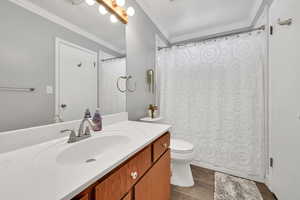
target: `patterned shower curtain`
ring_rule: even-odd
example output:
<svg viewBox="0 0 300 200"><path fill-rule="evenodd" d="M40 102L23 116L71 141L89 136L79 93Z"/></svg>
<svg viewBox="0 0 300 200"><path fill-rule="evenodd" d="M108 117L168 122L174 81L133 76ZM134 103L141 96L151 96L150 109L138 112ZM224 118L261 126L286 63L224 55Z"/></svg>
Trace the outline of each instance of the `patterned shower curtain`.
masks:
<svg viewBox="0 0 300 200"><path fill-rule="evenodd" d="M157 70L159 77L159 94L161 114L165 122L173 125L172 135L176 138L182 138L194 144L196 153L194 164L255 180L263 180L265 173L265 137L264 128L265 122L264 111L265 107L264 80L264 69L266 65L266 41L265 34L258 32L249 33L226 38L158 51Z"/></svg>

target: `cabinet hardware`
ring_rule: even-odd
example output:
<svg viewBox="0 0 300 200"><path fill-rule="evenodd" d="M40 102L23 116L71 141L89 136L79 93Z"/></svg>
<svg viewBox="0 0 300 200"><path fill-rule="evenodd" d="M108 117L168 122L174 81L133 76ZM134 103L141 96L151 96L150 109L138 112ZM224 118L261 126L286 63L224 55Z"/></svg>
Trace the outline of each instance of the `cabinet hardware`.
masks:
<svg viewBox="0 0 300 200"><path fill-rule="evenodd" d="M270 167L273 168L274 164L274 158L270 158Z"/></svg>
<svg viewBox="0 0 300 200"><path fill-rule="evenodd" d="M273 35L274 30L273 26L270 26L270 35Z"/></svg>
<svg viewBox="0 0 300 200"><path fill-rule="evenodd" d="M138 175L138 173L136 172L132 172L131 175L132 179L135 179L133 180L137 179Z"/></svg>
<svg viewBox="0 0 300 200"><path fill-rule="evenodd" d="M278 24L282 26L288 25L287 26L293 25L292 24L292 20L293 22L292 18L290 18L286 20L281 20L279 17L278 22Z"/></svg>

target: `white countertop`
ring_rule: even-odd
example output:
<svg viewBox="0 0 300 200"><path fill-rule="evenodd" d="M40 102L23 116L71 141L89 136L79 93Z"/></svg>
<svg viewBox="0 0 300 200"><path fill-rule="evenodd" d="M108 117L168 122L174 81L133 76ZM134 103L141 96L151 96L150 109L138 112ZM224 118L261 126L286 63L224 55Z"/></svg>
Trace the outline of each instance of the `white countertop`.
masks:
<svg viewBox="0 0 300 200"><path fill-rule="evenodd" d="M56 158L64 149L77 144L67 144L67 137L54 140L5 153L0 153L0 198L10 200L68 200L72 198L82 191L87 187L105 175L123 162L159 137L164 133L170 129L170 125L155 124L129 121L125 121L104 127L104 131L96 133L92 133L93 136L87 140L97 137L116 134L126 136L131 139L129 143L122 145L122 147L111 150L105 153L94 162L75 165L64 165L57 163Z"/></svg>
<svg viewBox="0 0 300 200"><path fill-rule="evenodd" d="M147 122L157 122L162 120L164 118L160 117L156 117L154 118L148 117L144 117L146 118L141 118L140 121Z"/></svg>

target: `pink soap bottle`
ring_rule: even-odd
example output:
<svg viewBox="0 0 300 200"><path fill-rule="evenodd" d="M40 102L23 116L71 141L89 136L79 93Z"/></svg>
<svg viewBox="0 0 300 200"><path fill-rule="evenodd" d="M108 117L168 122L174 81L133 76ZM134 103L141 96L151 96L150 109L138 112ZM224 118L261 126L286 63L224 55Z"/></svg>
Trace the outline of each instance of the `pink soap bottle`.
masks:
<svg viewBox="0 0 300 200"><path fill-rule="evenodd" d="M94 131L102 131L102 117L100 113L100 109L99 108L97 109L96 110L92 120L95 126L94 127Z"/></svg>

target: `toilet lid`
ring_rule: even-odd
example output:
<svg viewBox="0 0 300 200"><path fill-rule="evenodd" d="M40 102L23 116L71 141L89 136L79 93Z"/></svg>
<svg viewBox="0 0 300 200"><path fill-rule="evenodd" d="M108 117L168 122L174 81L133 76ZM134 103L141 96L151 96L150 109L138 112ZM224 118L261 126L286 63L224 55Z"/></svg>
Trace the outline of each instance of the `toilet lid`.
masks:
<svg viewBox="0 0 300 200"><path fill-rule="evenodd" d="M194 148L193 144L190 143L186 141L178 139L171 139L171 142L170 147L172 152L181 153L188 153L192 152Z"/></svg>

